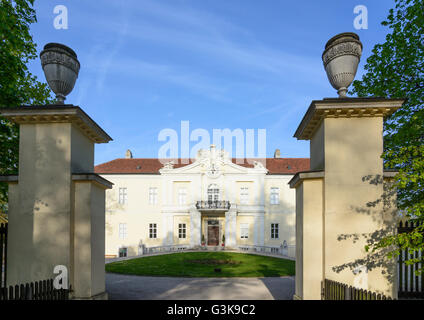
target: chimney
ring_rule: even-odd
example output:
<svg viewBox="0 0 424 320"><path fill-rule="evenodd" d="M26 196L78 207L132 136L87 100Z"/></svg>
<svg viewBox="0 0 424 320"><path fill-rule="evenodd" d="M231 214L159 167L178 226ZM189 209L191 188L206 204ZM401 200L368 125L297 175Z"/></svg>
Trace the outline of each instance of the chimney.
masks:
<svg viewBox="0 0 424 320"><path fill-rule="evenodd" d="M133 157L132 152L128 149L126 152L125 158L128 159L132 159Z"/></svg>
<svg viewBox="0 0 424 320"><path fill-rule="evenodd" d="M274 154L274 158L277 158L275 159L280 158L281 158L280 149L276 149Z"/></svg>

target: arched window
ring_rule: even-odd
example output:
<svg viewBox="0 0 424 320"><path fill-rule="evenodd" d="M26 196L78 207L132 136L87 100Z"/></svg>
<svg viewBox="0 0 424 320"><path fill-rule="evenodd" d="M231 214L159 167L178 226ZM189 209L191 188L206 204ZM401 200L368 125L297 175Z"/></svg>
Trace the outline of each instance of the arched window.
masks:
<svg viewBox="0 0 424 320"><path fill-rule="evenodd" d="M208 201L219 201L219 189L217 185L215 184L210 184L207 191L208 197Z"/></svg>

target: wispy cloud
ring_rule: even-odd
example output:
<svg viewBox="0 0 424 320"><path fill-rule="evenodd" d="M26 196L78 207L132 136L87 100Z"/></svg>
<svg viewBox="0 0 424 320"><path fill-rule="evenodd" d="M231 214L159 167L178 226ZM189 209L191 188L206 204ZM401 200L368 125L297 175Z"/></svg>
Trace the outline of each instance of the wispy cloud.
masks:
<svg viewBox="0 0 424 320"><path fill-rule="evenodd" d="M231 100L227 98L225 85L221 85L217 83L212 79L201 75L182 67L171 65L145 62L137 59L125 58L121 58L109 66L109 72L122 75L124 74L128 77L139 79L147 78L147 79L170 83L190 90L191 92L201 94L215 100L228 102Z"/></svg>
<svg viewBox="0 0 424 320"><path fill-rule="evenodd" d="M269 114L273 114L280 111L281 111L288 107L284 104L279 104L279 105L271 107L266 108L268 107L261 108L261 110L257 112L251 113L245 116L244 118L247 119L251 119L259 117L265 115Z"/></svg>
<svg viewBox="0 0 424 320"><path fill-rule="evenodd" d="M257 78L267 76L251 71L255 70L283 78L289 76L295 76L305 82L318 83L317 76L322 74L322 67L318 60L304 55L300 56L291 52L277 50L257 40L248 30L217 17L207 12L180 5L171 5L155 1L139 1L133 8L128 34L134 41L158 43L192 54L193 51L198 52L206 57L211 57L211 61L220 61L239 73ZM108 23L103 25L110 30L117 30L122 27L120 23Z"/></svg>
<svg viewBox="0 0 424 320"><path fill-rule="evenodd" d="M122 28L119 29L118 36L113 42L112 48L104 48L104 52L107 52L106 57L102 62L98 70L98 75L96 84L98 91L102 92L103 88L105 79L107 75L108 71L111 66L112 62L115 62L114 58L121 48L128 29L128 21L125 21Z"/></svg>
<svg viewBox="0 0 424 320"><path fill-rule="evenodd" d="M131 1L125 6L125 13L115 14L124 8L120 2L112 1L105 2L108 9L103 11L102 15L113 15L94 21L87 12L81 14L81 19L103 35L92 44L85 66L92 75L90 80L84 79L80 85L78 101L82 101L88 91L94 87L99 95L102 93L108 75L142 79L150 79L164 82L184 89L191 94L199 94L214 101L230 103L235 99L234 93L239 96L243 91L254 100L254 93L260 91L260 87L266 87L269 92L275 91L284 85L289 86L296 82L296 86L322 86L322 67L318 60L305 55L300 56L287 50L280 50L257 39L251 31L225 19L224 16L217 16L205 10L194 9L185 2L173 2L141 0ZM152 56L152 52L161 52L165 53Z"/></svg>
<svg viewBox="0 0 424 320"><path fill-rule="evenodd" d="M121 49L126 39L129 24L128 21L128 15L124 10L120 16L120 28L116 29L111 38L102 38L92 44L85 60L86 64L84 65L91 74L91 77L84 77L82 83L81 81L77 100L79 105L83 101L89 89L96 88L98 94L101 95L104 89L104 85L110 68L116 60L115 58L117 54Z"/></svg>

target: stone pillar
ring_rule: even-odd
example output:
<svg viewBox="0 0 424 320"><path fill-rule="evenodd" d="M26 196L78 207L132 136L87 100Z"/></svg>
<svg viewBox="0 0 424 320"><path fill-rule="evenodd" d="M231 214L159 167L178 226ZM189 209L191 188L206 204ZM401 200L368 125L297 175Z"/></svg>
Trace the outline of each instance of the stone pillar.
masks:
<svg viewBox="0 0 424 320"><path fill-rule="evenodd" d="M393 175L384 171L381 156L383 149L383 117L392 113L402 105L403 100L393 100L378 98L333 98L312 102L295 134L296 139L310 140L311 172L297 173L290 182L290 186L296 190L296 297L302 299L320 299L320 283L324 278L354 286L356 276L354 270L359 267L368 269L368 282L366 289L394 297L398 294L395 289L395 262L371 256L365 251L366 237L377 237L377 230L387 234L393 231L396 224L394 198L382 200L385 195L385 184ZM392 205L383 207L384 202Z"/></svg>
<svg viewBox="0 0 424 320"><path fill-rule="evenodd" d="M254 234L253 235L253 242L255 246L264 246L264 214L265 213L261 212L260 213L256 213L253 215L254 219L254 223L253 230Z"/></svg>
<svg viewBox="0 0 424 320"><path fill-rule="evenodd" d="M237 212L235 209L232 215L231 227L230 238L232 241L234 247L237 247Z"/></svg>
<svg viewBox="0 0 424 320"><path fill-rule="evenodd" d="M265 214L261 213L258 218L258 228L259 234L258 245L260 246L264 246L264 215Z"/></svg>
<svg viewBox="0 0 424 320"><path fill-rule="evenodd" d="M174 241L173 236L174 238L174 214L172 213L166 213L164 217L164 235L165 245L173 245Z"/></svg>
<svg viewBox="0 0 424 320"><path fill-rule="evenodd" d="M236 216L237 214L235 209L230 208L230 210L225 213L225 229L226 227L225 234L226 242L225 246L228 248L235 248L236 246Z"/></svg>
<svg viewBox="0 0 424 320"><path fill-rule="evenodd" d="M229 210L226 214L226 219L227 217L228 221L226 221L226 228L228 228L228 238L226 234L226 246L230 247L231 248L236 248L237 244L236 233L237 235L237 229L236 231L237 225L237 212L236 205L232 204L230 209Z"/></svg>
<svg viewBox="0 0 424 320"><path fill-rule="evenodd" d="M190 208L190 246L193 247L197 247L201 245L201 213L194 207L196 206L192 206L192 208Z"/></svg>
<svg viewBox="0 0 424 320"><path fill-rule="evenodd" d="M73 174L72 178L73 182L74 195L73 234L73 281L75 289L75 296L81 298L100 297L105 291L105 269L104 265L105 251L105 218L105 189L113 187L111 183L96 174Z"/></svg>
<svg viewBox="0 0 424 320"><path fill-rule="evenodd" d="M292 187L296 187L296 279L295 296L305 300L314 299L320 299L321 291L321 281L323 277L323 184L323 172L312 172L308 173L299 173L296 180L292 180Z"/></svg>
<svg viewBox="0 0 424 320"><path fill-rule="evenodd" d="M41 280L54 278L53 268L58 265L66 266L70 283L75 298L86 298L105 297L104 260L104 235L105 229L104 190L113 186L110 182L93 173L94 167L94 143L105 143L112 140L93 120L78 107L67 105L54 105L39 107L24 107L0 110L1 115L20 125L19 160L19 175L15 177L14 185L9 187L10 201L9 214L8 273L7 284L12 285Z"/></svg>

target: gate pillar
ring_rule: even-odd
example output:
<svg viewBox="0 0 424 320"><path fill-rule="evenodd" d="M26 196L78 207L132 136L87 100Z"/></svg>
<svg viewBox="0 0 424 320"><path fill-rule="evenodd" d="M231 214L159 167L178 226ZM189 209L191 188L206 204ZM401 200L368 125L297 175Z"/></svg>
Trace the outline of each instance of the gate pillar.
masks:
<svg viewBox="0 0 424 320"><path fill-rule="evenodd" d="M382 293L395 298L397 292L395 285L395 263L382 256L367 253L364 248L370 238L376 240L384 234L392 233L396 224L396 215L395 195L386 193L387 185L393 177L395 172L383 171L383 117L390 115L402 105L404 100L398 99L370 98L329 98L318 101L312 101L294 136L300 140L310 140L310 171L297 173L290 182L290 187L296 189L296 291L295 298L304 299L321 299L321 281L325 278L354 286L357 268L367 269L368 281L365 289Z"/></svg>
<svg viewBox="0 0 424 320"><path fill-rule="evenodd" d="M94 173L94 143L106 143L112 139L79 107L61 104L57 105L34 107L23 107L0 110L1 116L19 124L20 135L19 146L19 175L3 177L2 181L9 181L9 228L7 270L7 285L12 285L55 278L54 267L60 265L65 266L68 272L68 279L73 291L71 295L75 298L105 298L105 267L104 263L105 237L105 189L113 187L111 183Z"/></svg>

